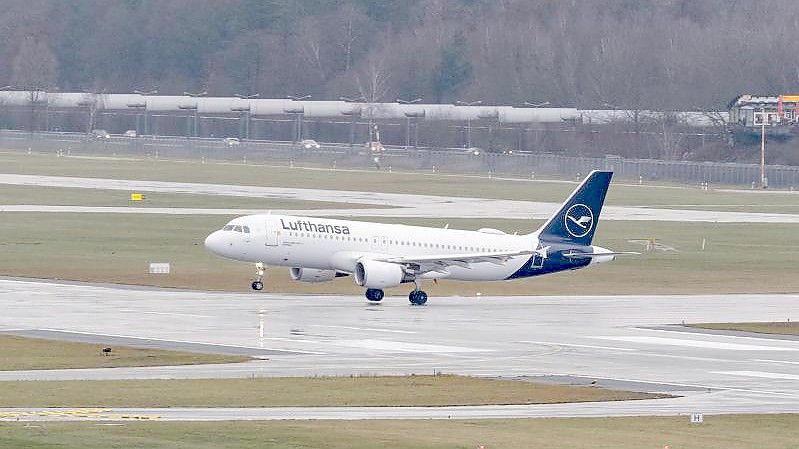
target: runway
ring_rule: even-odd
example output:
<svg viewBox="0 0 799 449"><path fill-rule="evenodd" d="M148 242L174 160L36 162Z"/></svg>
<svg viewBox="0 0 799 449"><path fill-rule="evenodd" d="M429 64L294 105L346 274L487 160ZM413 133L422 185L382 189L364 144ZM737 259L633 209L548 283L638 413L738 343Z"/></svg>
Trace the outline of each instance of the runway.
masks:
<svg viewBox="0 0 799 449"><path fill-rule="evenodd" d="M0 184L154 192L315 201L382 206L377 208L318 209L310 210L270 210L276 214L335 217L397 217L472 218L547 219L555 212L560 203L443 196L351 191L172 182L6 174L0 174ZM758 213L673 209L625 206L605 206L602 211L602 220L743 223L799 223L799 214ZM88 207L83 206L17 205L0 205L0 212L146 213L190 215L242 215L268 212L265 210L240 209Z"/></svg>
<svg viewBox="0 0 799 449"><path fill-rule="evenodd" d="M11 280L0 280L0 332L99 342L149 340L147 344L178 349L213 347L266 358L241 364L167 367L0 372L0 380L110 379L187 378L375 374L432 374L436 372L481 376L580 382L591 379L601 386L677 394L680 398L649 401L489 408L381 408L375 412L364 409L297 409L293 418L359 419L363 416L393 418L427 418L470 417L671 415L695 412L714 413L754 413L799 412L799 339L689 332L679 322L727 321L782 321L799 316L799 295L616 296L432 298L426 307L409 307L406 297L388 297L379 305L367 304L362 297L306 295L233 294ZM159 415L159 419L286 419L289 409L114 410L112 414L135 413ZM22 419L43 419L32 409L15 411L28 414Z"/></svg>

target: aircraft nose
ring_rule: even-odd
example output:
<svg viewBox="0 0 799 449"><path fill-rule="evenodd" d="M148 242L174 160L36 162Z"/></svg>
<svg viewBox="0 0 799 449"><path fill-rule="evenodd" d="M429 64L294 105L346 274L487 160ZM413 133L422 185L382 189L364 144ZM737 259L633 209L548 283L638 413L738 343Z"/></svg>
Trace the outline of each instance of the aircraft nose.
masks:
<svg viewBox="0 0 799 449"><path fill-rule="evenodd" d="M204 243L205 247L210 251L216 254L220 254L223 246L222 231L215 231L207 236Z"/></svg>

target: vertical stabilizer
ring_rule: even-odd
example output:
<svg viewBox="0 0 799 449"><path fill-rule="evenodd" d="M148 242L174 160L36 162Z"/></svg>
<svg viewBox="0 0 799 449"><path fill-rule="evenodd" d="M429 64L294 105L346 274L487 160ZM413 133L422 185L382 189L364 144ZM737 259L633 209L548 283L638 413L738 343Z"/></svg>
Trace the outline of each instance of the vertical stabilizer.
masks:
<svg viewBox="0 0 799 449"><path fill-rule="evenodd" d="M613 173L609 171L592 171L564 203L556 213L538 230L539 239L543 242L558 243L560 242L586 246L591 245L603 204Z"/></svg>

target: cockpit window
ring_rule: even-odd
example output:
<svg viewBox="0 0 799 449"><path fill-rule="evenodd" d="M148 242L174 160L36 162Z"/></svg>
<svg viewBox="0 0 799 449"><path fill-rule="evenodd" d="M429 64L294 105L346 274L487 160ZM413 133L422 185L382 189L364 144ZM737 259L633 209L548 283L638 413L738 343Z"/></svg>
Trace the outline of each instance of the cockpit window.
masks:
<svg viewBox="0 0 799 449"><path fill-rule="evenodd" d="M242 227L237 225L234 227L234 231L237 232L242 232Z"/></svg>
<svg viewBox="0 0 799 449"><path fill-rule="evenodd" d="M233 230L234 226L232 225L225 225L223 228L224 231L229 231Z"/></svg>
<svg viewBox="0 0 799 449"><path fill-rule="evenodd" d="M250 233L250 228L247 226L243 226L243 229L244 233Z"/></svg>

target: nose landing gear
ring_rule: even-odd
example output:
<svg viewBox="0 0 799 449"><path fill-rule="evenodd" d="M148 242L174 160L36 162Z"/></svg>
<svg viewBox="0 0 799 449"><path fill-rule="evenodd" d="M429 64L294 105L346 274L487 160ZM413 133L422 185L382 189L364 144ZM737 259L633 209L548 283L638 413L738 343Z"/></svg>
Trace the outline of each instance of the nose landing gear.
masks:
<svg viewBox="0 0 799 449"><path fill-rule="evenodd" d="M259 291L263 289L263 279L265 268L263 263L260 262L255 264L256 268L256 279L252 282L251 287L254 291Z"/></svg>

